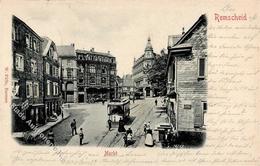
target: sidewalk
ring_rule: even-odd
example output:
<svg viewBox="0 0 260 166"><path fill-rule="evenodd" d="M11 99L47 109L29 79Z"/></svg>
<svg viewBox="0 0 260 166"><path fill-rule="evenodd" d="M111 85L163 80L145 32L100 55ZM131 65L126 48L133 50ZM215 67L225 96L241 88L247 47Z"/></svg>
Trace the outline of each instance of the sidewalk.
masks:
<svg viewBox="0 0 260 166"><path fill-rule="evenodd" d="M67 112L67 109L64 109L63 112L63 116L64 114L63 120L60 114L59 116L58 116L56 121L54 122L47 122L45 125L38 127L34 130L27 132L29 133L25 132L15 132L12 134L13 138L23 138L25 134L26 133L32 136L33 137L35 137L49 129L54 126L66 119L71 115Z"/></svg>

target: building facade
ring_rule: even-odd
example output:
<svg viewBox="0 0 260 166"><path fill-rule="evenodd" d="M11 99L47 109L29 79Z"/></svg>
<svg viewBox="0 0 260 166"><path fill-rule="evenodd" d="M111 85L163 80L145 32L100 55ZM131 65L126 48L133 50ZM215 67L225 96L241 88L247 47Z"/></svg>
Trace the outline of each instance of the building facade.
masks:
<svg viewBox="0 0 260 166"><path fill-rule="evenodd" d="M130 74L126 74L128 75L123 75L122 80L121 87L120 96L122 97L126 97L127 95L127 97L131 95L134 95L134 83L132 77L132 75Z"/></svg>
<svg viewBox="0 0 260 166"><path fill-rule="evenodd" d="M62 98L64 102L69 103L77 103L78 101L78 97L77 78L77 59L76 55L75 48L74 44L69 45L57 46L57 49L58 57L61 67L61 80Z"/></svg>
<svg viewBox="0 0 260 166"><path fill-rule="evenodd" d="M152 87L150 83L148 81L147 72L152 66L154 62L157 55L153 52L153 48L152 46L150 37L149 36L143 55L137 59L134 59L134 64L132 68L132 78L134 82L135 88L137 92L142 92L145 98L146 97L152 97L153 95Z"/></svg>
<svg viewBox="0 0 260 166"><path fill-rule="evenodd" d="M182 35L180 39L175 43L174 41L173 45L169 45L168 50L169 54L167 68L168 77L167 94L169 98L169 102L167 107L167 111L172 127L178 131L202 131L204 124L204 114L207 109L207 41L207 23L206 16L202 15L188 31Z"/></svg>
<svg viewBox="0 0 260 166"><path fill-rule="evenodd" d="M55 43L50 39L47 37L43 37L42 49L43 53L42 52L43 58L43 79L44 77L43 85L44 89L43 94L44 98L45 112L44 116L47 121L52 117L54 117L58 115L60 115L61 97L60 86L61 88L60 75L60 64L59 64L57 51Z"/></svg>
<svg viewBox="0 0 260 166"><path fill-rule="evenodd" d="M116 58L110 54L110 52L106 53L96 52L93 47L90 51L86 50L76 50L78 71L77 75L78 97L78 102L85 102L83 103L89 102L93 100L100 99L112 99L117 97L116 78Z"/></svg>
<svg viewBox="0 0 260 166"><path fill-rule="evenodd" d="M42 38L25 23L21 20L15 16L13 16L12 21L12 55L13 59L12 74L12 109L18 108L20 110L20 114L24 114L25 120L18 116L18 112L12 111L13 119L13 124L12 128L14 132L23 131L30 129L28 125L25 123L26 121L37 126L45 123L44 115L45 109L44 110L43 91L43 73L42 64L43 62L41 45L42 43Z"/></svg>

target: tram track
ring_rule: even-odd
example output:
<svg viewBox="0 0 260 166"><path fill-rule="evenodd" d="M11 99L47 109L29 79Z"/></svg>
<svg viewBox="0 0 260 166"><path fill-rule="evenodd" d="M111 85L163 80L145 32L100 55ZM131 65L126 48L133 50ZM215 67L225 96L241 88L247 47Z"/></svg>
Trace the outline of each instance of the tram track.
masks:
<svg viewBox="0 0 260 166"><path fill-rule="evenodd" d="M149 116L151 113L153 109L153 106L151 105L151 101L146 101L148 102L143 102L131 108L131 116L137 117L138 118L134 120L131 125L127 125L124 127L128 128L131 127L129 128L135 129L133 133L134 133L133 138L138 138L134 144L133 146L136 147L139 143L140 140L142 136L142 126L145 121ZM123 134L118 133L117 131L112 133L109 131L106 132L106 133L101 139L98 143L97 146L113 147L118 146L122 146L123 142L122 140ZM110 134L115 134L108 143L106 143L103 141L110 138L107 137L111 135ZM121 140L121 144L120 142Z"/></svg>
<svg viewBox="0 0 260 166"><path fill-rule="evenodd" d="M144 108L148 107L148 108L146 108L150 111L143 111L141 108L135 111L134 113L139 113L135 116L138 117L139 117L137 121L134 121L130 126L126 126L131 128L133 128L131 129L135 128L135 132L132 133L134 133L133 138L140 138L138 139L137 139L135 143L132 145L136 145L133 147L136 147L139 143L140 140L142 136L142 130L139 129L142 129L143 124L147 118L148 118L151 113L153 109L153 105L152 107L149 107L151 103L143 103ZM118 137L117 141L113 141L111 145L109 146L110 148L112 144L113 145L112 147L116 146L117 144L118 146L119 141L122 140L123 135L120 135L122 136Z"/></svg>

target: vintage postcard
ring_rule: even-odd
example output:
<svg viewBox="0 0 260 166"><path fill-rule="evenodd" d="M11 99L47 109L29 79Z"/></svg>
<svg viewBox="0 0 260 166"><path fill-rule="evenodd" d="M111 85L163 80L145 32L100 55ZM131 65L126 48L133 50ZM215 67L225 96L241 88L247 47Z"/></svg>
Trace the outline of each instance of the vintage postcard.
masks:
<svg viewBox="0 0 260 166"><path fill-rule="evenodd" d="M1 156L0 165L205 165L260 165L260 114L259 110L260 42L260 2L256 0L248 1L224 1L153 0L128 0L124 1L114 0L109 1L93 0L36 0L10 1L0 0L0 39L1 99L0 120Z"/></svg>

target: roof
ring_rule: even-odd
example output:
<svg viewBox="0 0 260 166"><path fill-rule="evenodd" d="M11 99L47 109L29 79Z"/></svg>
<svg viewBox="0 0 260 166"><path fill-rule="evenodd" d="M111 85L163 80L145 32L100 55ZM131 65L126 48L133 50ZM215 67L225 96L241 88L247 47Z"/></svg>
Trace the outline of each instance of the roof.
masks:
<svg viewBox="0 0 260 166"><path fill-rule="evenodd" d="M43 41L42 44L42 48L43 52L42 55L45 56L46 56L50 47L52 43L54 43L50 38L46 37L42 37Z"/></svg>
<svg viewBox="0 0 260 166"><path fill-rule="evenodd" d="M176 44L177 46L177 44L181 44L186 38L192 34L192 33L201 22L205 21L207 24L207 19L205 14L204 14L199 17L199 18L192 26L180 39Z"/></svg>
<svg viewBox="0 0 260 166"><path fill-rule="evenodd" d="M107 106L113 105L116 106L121 106L126 104L130 102L130 100L128 99L122 99L124 100L116 101L112 101L107 103Z"/></svg>
<svg viewBox="0 0 260 166"><path fill-rule="evenodd" d="M23 24L24 24L24 26L32 32L38 39L42 41L42 38L31 28L29 27L31 26L29 26L23 21L14 15L13 16L13 20L16 20Z"/></svg>
<svg viewBox="0 0 260 166"><path fill-rule="evenodd" d="M170 48L171 52L178 51L190 51L190 48L193 46L189 44L184 44L183 41L185 41L186 38L191 35L194 30L199 26L201 22L205 21L207 23L206 15L204 14L199 17L199 18L186 33L184 33L181 37L176 43L176 44L171 47L167 47ZM170 65L170 60L172 57L170 53L168 58L167 65L167 71L168 73L169 63Z"/></svg>
<svg viewBox="0 0 260 166"><path fill-rule="evenodd" d="M153 49L151 42L151 38L149 36L147 42L146 46L145 51L152 51Z"/></svg>
<svg viewBox="0 0 260 166"><path fill-rule="evenodd" d="M101 52L91 51L78 49L77 48L76 53L88 54L92 54L104 56L111 57L115 57L113 56L109 53L105 53Z"/></svg>
<svg viewBox="0 0 260 166"><path fill-rule="evenodd" d="M70 56L76 57L75 50L74 46L72 45L64 45L60 46L56 46L57 50L57 52L60 58L61 56L64 57L72 57Z"/></svg>

